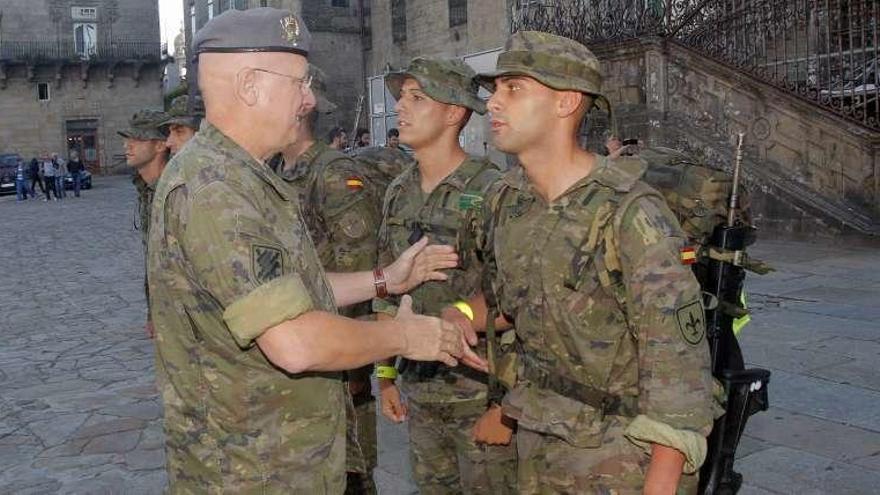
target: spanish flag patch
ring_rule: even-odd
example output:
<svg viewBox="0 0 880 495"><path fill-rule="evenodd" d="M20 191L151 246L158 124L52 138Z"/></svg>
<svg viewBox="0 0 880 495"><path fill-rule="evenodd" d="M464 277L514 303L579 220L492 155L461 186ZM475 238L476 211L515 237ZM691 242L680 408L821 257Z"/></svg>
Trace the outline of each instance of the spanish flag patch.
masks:
<svg viewBox="0 0 880 495"><path fill-rule="evenodd" d="M351 190L356 191L363 189L364 185L363 181L361 178L354 176L347 178L346 183L347 187Z"/></svg>
<svg viewBox="0 0 880 495"><path fill-rule="evenodd" d="M683 247L680 251L681 263L685 265L690 265L696 263L697 258L696 253L696 249L692 246Z"/></svg>

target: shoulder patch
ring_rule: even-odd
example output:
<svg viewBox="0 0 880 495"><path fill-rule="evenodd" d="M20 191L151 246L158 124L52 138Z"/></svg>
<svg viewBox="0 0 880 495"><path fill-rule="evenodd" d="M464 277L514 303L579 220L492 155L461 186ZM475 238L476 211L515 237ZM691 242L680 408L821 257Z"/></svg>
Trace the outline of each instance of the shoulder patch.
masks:
<svg viewBox="0 0 880 495"><path fill-rule="evenodd" d="M697 345L702 341L705 335L705 323L704 312L700 301L697 300L679 307L676 311L676 319L682 336L685 341L692 345Z"/></svg>
<svg viewBox="0 0 880 495"><path fill-rule="evenodd" d="M460 194L458 204L458 209L464 211L478 209L482 207L483 202L483 198L482 194L467 192Z"/></svg>
<svg viewBox="0 0 880 495"><path fill-rule="evenodd" d="M273 247L258 245L252 245L252 269L257 282L262 284L283 276L283 258L281 249Z"/></svg>

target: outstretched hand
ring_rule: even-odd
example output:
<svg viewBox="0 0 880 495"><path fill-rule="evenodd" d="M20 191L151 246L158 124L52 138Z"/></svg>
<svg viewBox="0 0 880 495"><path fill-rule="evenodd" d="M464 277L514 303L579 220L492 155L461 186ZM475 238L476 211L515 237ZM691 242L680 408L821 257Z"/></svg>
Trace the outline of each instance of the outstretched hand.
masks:
<svg viewBox="0 0 880 495"><path fill-rule="evenodd" d="M400 255L392 264L384 268L389 294L402 294L407 292L427 281L445 281L449 277L440 270L455 268L458 264L458 256L455 252L454 247L445 245L428 245L429 239L425 236Z"/></svg>

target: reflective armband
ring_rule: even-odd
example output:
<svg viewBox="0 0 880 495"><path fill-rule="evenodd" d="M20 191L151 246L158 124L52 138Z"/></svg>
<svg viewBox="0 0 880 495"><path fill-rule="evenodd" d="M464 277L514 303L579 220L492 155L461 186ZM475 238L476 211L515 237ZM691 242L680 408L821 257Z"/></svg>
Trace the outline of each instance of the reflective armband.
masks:
<svg viewBox="0 0 880 495"><path fill-rule="evenodd" d="M381 378L393 380L397 378L398 374L397 369L393 366L380 365L376 367L376 374L377 378Z"/></svg>
<svg viewBox="0 0 880 495"><path fill-rule="evenodd" d="M467 302L463 301L458 301L453 304L453 307L457 308L461 312L471 321L475 320L474 319L474 312L471 306Z"/></svg>

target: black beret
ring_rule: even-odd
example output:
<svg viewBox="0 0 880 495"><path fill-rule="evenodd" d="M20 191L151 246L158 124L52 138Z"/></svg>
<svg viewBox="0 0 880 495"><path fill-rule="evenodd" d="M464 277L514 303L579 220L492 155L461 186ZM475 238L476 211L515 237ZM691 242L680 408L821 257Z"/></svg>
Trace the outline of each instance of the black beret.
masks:
<svg viewBox="0 0 880 495"><path fill-rule="evenodd" d="M195 34L193 45L195 56L204 53L278 52L287 52L307 56L311 39L310 33L302 19L286 10L265 7L245 10L229 10L211 20Z"/></svg>

